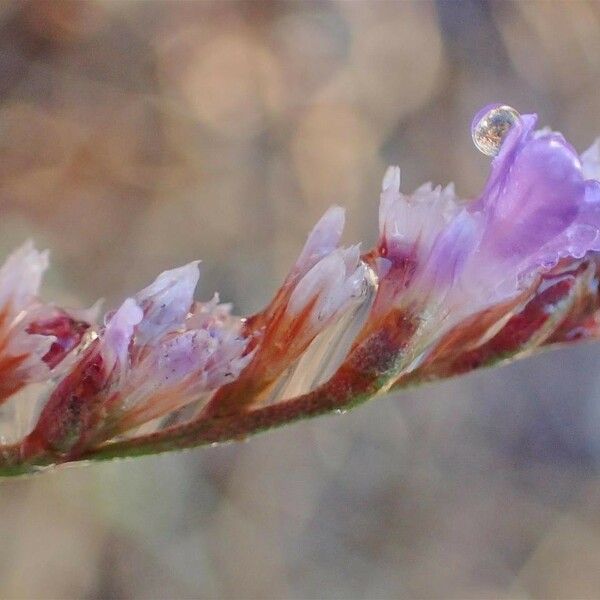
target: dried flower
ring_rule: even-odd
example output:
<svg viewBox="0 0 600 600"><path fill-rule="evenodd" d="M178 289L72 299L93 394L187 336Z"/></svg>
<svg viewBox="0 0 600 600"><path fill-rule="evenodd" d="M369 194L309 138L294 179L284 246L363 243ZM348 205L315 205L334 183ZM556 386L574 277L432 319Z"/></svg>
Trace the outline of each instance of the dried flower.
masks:
<svg viewBox="0 0 600 600"><path fill-rule="evenodd" d="M457 198L452 185L442 188L426 184L409 196L401 192L399 167L390 167L383 180L379 216L380 238L375 248L360 257L359 246L339 247L345 217L341 207L330 208L312 231L298 259L277 294L264 310L247 318L235 317L216 297L205 303L193 302L199 274L197 262L161 274L153 284L127 300L82 342L88 319L39 303L36 294L47 257L27 245L10 257L0 272L0 366L3 376L0 400L5 400L26 383L54 377L58 380L29 434L18 444L2 447L0 467L5 474L27 472L56 462L145 454L234 439L299 419L347 408L380 393L527 355L539 348L600 336L599 252L600 241L600 141L579 157L562 135L548 130L534 131L536 115L520 115L509 107L494 105L483 110L474 121L474 140L493 159L490 177L481 196L468 203Z"/></svg>

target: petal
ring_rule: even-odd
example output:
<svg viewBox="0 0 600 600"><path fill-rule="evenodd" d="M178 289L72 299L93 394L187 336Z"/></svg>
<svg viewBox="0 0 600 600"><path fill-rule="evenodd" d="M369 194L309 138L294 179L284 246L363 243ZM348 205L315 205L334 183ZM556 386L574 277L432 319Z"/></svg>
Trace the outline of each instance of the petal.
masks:
<svg viewBox="0 0 600 600"><path fill-rule="evenodd" d="M460 209L452 184L442 189L440 185L434 189L431 184L426 184L417 189L410 197L400 193L400 171L398 167L389 167L383 179L379 213L380 245L382 255L392 260L402 260L413 253L420 257L421 261L425 260L438 234Z"/></svg>
<svg viewBox="0 0 600 600"><path fill-rule="evenodd" d="M294 269L301 273L305 273L321 259L331 253L338 245L343 231L345 219L345 210L339 206L332 206L325 213L317 223L311 232L295 265Z"/></svg>
<svg viewBox="0 0 600 600"><path fill-rule="evenodd" d="M586 179L591 179L600 180L600 137L581 155L581 159L583 174Z"/></svg>
<svg viewBox="0 0 600 600"><path fill-rule="evenodd" d="M291 294L287 308L289 315L298 315L313 304L311 311L311 318L315 323L324 321L345 305L350 298L360 293L364 278L364 268L359 267L360 259L358 245L347 249L337 249L314 265L298 283Z"/></svg>
<svg viewBox="0 0 600 600"><path fill-rule="evenodd" d="M443 293L457 281L462 274L468 260L474 252L479 239L478 220L466 210L462 210L437 237L427 261L426 265L420 274L418 281L422 284L417 293L423 293L428 289L438 295ZM426 286L424 291L423 284Z"/></svg>
<svg viewBox="0 0 600 600"><path fill-rule="evenodd" d="M198 380L202 380L202 371L206 364L208 358L219 343L204 330L194 330L171 336L163 342L157 350L157 360L156 364L157 370L156 376L162 380L163 385L168 386L177 384L184 379L191 376Z"/></svg>
<svg viewBox="0 0 600 600"><path fill-rule="evenodd" d="M166 332L181 327L192 305L194 293L199 277L199 261L194 261L182 267L166 271L160 274L152 284L136 294L135 300L144 312L144 317L136 329L136 339L139 344L145 344L159 337Z"/></svg>
<svg viewBox="0 0 600 600"><path fill-rule="evenodd" d="M491 258L514 264L525 261L562 232L574 221L585 198L585 187L580 162L576 153L560 134L551 133L535 137L530 133L535 121L534 115L525 115L520 123L511 130L500 153L493 163L492 174L482 198L472 209L481 211L484 217L484 234L481 251Z"/></svg>
<svg viewBox="0 0 600 600"><path fill-rule="evenodd" d="M49 262L47 251L41 252L37 251L31 241L28 241L10 255L0 269L0 305L5 305L10 302L13 307L13 313L18 313L22 307L32 300L38 292L41 283L42 277L48 266Z"/></svg>
<svg viewBox="0 0 600 600"><path fill-rule="evenodd" d="M205 329L213 332L226 331L239 334L243 326L243 320L239 317L235 316L231 314L232 305L229 303L219 303L219 296L216 292L210 302L197 302L192 308L192 310L185 322L186 329Z"/></svg>
<svg viewBox="0 0 600 600"><path fill-rule="evenodd" d="M104 363L104 367L107 372L111 372L115 368L124 368L128 363L128 353L135 326L141 322L144 316L143 311L133 298L128 298L110 318L101 337L101 350Z"/></svg>
<svg viewBox="0 0 600 600"><path fill-rule="evenodd" d="M158 379L162 388L177 386L186 380L189 384L188 394L196 394L215 389L235 379L249 359L240 360L246 345L246 341L235 336L223 335L219 338L204 330L190 330L167 337L154 352L156 358L155 370L146 374L151 378Z"/></svg>

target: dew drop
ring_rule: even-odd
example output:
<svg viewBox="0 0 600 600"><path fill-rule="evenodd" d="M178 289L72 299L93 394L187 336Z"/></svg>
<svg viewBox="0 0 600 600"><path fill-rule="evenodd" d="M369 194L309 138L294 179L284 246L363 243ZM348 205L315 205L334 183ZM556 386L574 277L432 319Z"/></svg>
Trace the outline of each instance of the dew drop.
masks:
<svg viewBox="0 0 600 600"><path fill-rule="evenodd" d="M500 149L504 138L513 125L519 120L520 116L518 112L511 107L506 105L495 104L489 105L477 113L473 121L471 128L472 138L475 145L482 153L488 156L496 156Z"/></svg>

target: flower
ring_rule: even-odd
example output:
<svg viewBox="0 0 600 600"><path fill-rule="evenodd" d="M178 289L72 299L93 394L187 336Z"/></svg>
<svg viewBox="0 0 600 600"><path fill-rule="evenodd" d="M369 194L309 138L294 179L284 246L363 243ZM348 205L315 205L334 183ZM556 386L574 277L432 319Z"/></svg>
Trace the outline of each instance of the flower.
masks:
<svg viewBox="0 0 600 600"><path fill-rule="evenodd" d="M411 196L401 195L399 168L391 168L384 178L380 209L380 242L375 262L380 278L381 295L377 303L377 319L385 309L401 307L413 313L423 327L420 334L420 346L431 344L432 331L438 336L468 316L510 301L532 285L539 274L549 271L563 259L580 259L590 252L600 250L600 183L586 177L598 172L598 145L593 146L581 159L560 134L548 131L534 132L536 115L524 115L510 129L492 166L491 173L482 195L471 203L455 198L452 186L444 189L424 185Z"/></svg>
<svg viewBox="0 0 600 600"><path fill-rule="evenodd" d="M95 308L85 311L68 311L44 303L37 297L43 274L48 266L48 252L38 252L31 242L27 242L10 255L0 269L0 403L4 402L13 394L29 383L45 381L57 373L57 369L68 354L77 347L95 314Z"/></svg>
<svg viewBox="0 0 600 600"><path fill-rule="evenodd" d="M315 337L358 301L366 288L367 266L361 261L358 245L345 248L339 247L345 217L342 207L332 206L322 217L309 235L299 257L272 301L264 311L248 319L244 333L252 338L253 357L239 378L215 395L204 411L205 416L223 416L231 410L239 410L240 406L249 406L260 401L260 396L308 347Z"/></svg>
<svg viewBox="0 0 600 600"><path fill-rule="evenodd" d="M241 334L242 321L229 315L229 306L218 304L218 297L207 303L193 303L193 295L199 276L198 263L194 262L183 267L162 273L150 286L124 301L118 309L106 316L106 325L70 372L58 385L46 404L37 424L23 445L24 455L30 456L49 449L58 454L74 457L98 437L111 437L192 403L205 394L236 378L251 358L250 354L244 355L247 341Z"/></svg>

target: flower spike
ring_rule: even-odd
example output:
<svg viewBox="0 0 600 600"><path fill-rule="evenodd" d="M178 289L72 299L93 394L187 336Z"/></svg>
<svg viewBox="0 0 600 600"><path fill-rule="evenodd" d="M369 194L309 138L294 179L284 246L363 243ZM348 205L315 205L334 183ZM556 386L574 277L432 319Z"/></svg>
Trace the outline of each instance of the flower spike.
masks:
<svg viewBox="0 0 600 600"><path fill-rule="evenodd" d="M161 274L151 285L129 298L97 325L94 315L61 309L41 302L37 293L48 258L28 243L11 255L0 270L0 402L19 402L16 392L30 383L44 381L51 389L43 408L23 440L0 447L0 475L27 473L52 464L148 454L234 440L300 419L346 409L379 394L527 356L540 349L600 338L600 141L579 156L561 134L545 129L535 131L537 117L497 104L483 108L473 123L475 145L492 158L489 178L481 194L469 203L456 197L454 186L423 185L410 195L401 190L400 168L390 167L383 178L379 210L379 238L375 247L361 255L359 245L340 246L345 211L336 205L323 214L272 301L258 314L238 318L216 296L207 303L193 300L200 273L197 261Z"/></svg>

